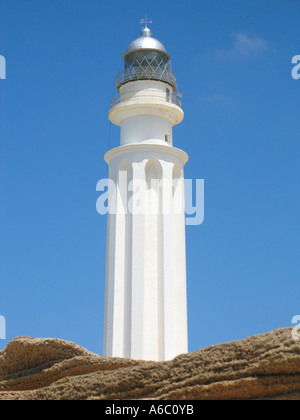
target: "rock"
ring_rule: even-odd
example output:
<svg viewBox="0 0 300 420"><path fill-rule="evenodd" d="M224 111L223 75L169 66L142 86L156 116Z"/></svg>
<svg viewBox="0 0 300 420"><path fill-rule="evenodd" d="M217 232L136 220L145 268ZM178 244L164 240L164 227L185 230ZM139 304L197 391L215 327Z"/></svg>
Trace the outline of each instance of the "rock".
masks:
<svg viewBox="0 0 300 420"><path fill-rule="evenodd" d="M188 354L183 354L168 362L149 362L115 358L104 358L92 353L73 343L57 339L38 339L23 337L14 338L0 353L0 400L39 400L76 399L80 400L95 399L167 399L172 400L195 399L199 400L212 399L300 399L300 342L292 340L291 329L287 328L233 342L213 346Z"/></svg>

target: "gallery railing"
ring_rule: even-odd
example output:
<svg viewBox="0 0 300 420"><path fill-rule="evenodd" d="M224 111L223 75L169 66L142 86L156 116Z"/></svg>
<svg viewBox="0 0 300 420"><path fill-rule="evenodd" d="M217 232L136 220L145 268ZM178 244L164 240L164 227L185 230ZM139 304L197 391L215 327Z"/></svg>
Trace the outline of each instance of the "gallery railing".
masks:
<svg viewBox="0 0 300 420"><path fill-rule="evenodd" d="M167 83L172 86L173 90L177 89L176 88L176 76L167 68L162 67L142 66L137 67L133 67L126 69L122 71L117 75L116 82L117 87L118 91L122 85L131 81L146 80L151 80L162 81Z"/></svg>

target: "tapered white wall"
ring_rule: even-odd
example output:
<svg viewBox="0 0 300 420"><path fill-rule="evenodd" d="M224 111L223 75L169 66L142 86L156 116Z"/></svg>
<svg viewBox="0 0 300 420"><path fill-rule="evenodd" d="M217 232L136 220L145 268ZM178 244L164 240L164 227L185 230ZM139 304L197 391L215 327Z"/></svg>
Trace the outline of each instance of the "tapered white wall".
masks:
<svg viewBox="0 0 300 420"><path fill-rule="evenodd" d="M106 296L104 347L104 355L158 361L171 359L177 355L188 351L187 342L187 317L186 284L184 196L183 168L188 156L181 150L163 145L138 144L124 146L114 149L106 154L106 160L109 165L111 178L117 184L117 214L109 216L108 225ZM131 191L127 191L131 180L143 183L144 187L138 192L137 201L143 201L145 211L137 212L143 214L131 214L128 208L134 202Z"/></svg>

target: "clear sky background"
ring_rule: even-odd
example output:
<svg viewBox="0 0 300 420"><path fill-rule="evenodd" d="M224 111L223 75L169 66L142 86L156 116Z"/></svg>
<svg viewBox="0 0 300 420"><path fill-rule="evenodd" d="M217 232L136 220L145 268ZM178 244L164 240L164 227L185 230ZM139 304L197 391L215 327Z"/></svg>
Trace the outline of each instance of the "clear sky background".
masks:
<svg viewBox="0 0 300 420"><path fill-rule="evenodd" d="M0 52L7 60L7 80L0 80L0 224L0 312L7 320L7 340L0 340L0 349L16 336L57 337L73 341L96 353L102 354L106 242L106 217L96 213L96 181L108 175L103 156L107 149L118 145L119 130L109 125L108 114L111 97L117 93L113 82L122 65L122 55L131 41L139 36L141 26L139 22L146 12L153 21L151 28L155 36L163 42L171 56L172 66L183 94L184 122L174 129L174 145L187 151L190 157L185 174L186 178L205 179L205 222L200 226L187 226L187 250L189 351L291 325L292 316L300 314L299 218L300 200L300 81L291 77L293 55L300 54L300 0L189 0L183 1L79 0L2 0L0 4Z"/></svg>

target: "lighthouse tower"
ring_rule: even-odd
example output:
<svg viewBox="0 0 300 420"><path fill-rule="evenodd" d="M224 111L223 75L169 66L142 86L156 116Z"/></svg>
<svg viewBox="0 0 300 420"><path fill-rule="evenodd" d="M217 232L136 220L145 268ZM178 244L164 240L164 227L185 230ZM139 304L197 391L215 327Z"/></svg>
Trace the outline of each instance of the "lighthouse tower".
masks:
<svg viewBox="0 0 300 420"><path fill-rule="evenodd" d="M110 209L115 208L108 215L104 345L104 356L160 361L169 360L187 351L186 251L185 244L184 166L189 158L185 152L173 146L172 127L182 121L184 115L176 89L176 78L171 70L170 57L162 43L153 37L146 21L139 38L131 43L123 56L124 68L117 76L116 83L119 95L111 101L109 120L120 127L120 146L108 151L105 156L109 169L109 177L115 187L110 196Z"/></svg>

